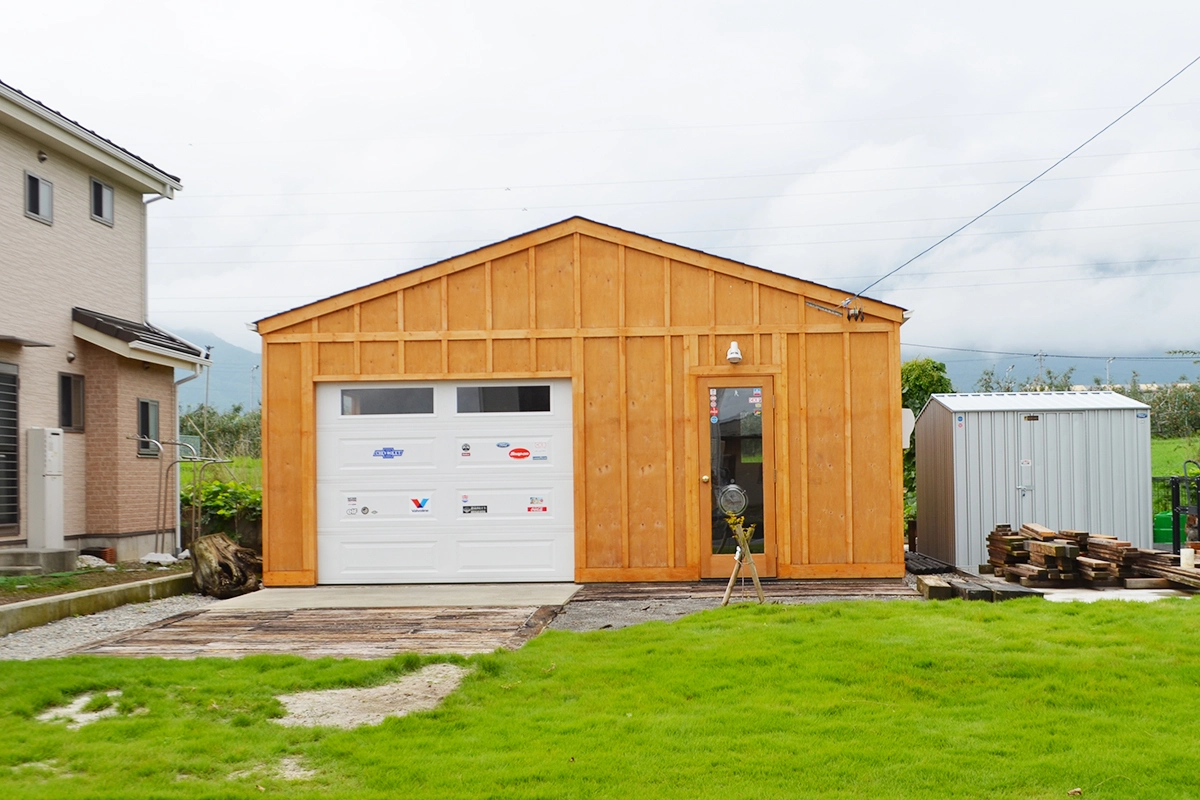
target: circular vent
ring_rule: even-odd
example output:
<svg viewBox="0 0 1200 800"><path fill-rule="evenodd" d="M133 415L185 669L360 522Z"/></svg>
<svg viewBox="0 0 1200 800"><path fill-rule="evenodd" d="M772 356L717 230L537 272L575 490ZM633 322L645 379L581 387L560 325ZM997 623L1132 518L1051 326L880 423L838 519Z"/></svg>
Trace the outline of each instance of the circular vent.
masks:
<svg viewBox="0 0 1200 800"><path fill-rule="evenodd" d="M722 512L726 514L738 515L744 512L748 505L748 497L746 491L735 484L728 484L717 491L717 503Z"/></svg>

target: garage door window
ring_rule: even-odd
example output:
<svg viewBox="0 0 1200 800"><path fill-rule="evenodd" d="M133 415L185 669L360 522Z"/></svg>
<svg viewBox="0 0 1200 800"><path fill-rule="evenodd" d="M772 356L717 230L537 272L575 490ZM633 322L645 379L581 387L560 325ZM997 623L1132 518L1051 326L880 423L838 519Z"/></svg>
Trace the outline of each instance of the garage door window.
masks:
<svg viewBox="0 0 1200 800"><path fill-rule="evenodd" d="M343 389L341 393L342 416L434 414L433 387L388 387L381 388Z"/></svg>
<svg viewBox="0 0 1200 800"><path fill-rule="evenodd" d="M547 384L539 386L493 386L461 387L457 388L457 413L512 413L547 412L551 411L550 400L550 388Z"/></svg>

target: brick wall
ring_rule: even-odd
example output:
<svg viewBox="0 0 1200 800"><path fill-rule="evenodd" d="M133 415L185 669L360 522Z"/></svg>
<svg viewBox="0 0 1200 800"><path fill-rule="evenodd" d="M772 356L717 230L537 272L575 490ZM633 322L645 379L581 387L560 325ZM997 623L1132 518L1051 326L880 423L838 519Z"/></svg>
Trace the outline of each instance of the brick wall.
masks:
<svg viewBox="0 0 1200 800"><path fill-rule="evenodd" d="M175 392L172 369L129 360L87 344L88 351L87 402L89 421L87 463L87 533L94 536L146 531L157 527L160 479L167 481L166 468L176 459L175 449L169 446L161 457L146 457L137 455L137 442L126 438L138 434L138 402L141 398L159 402L159 431L161 440L174 439L175 413ZM176 514L175 469L171 469L166 494L166 527L174 528Z"/></svg>

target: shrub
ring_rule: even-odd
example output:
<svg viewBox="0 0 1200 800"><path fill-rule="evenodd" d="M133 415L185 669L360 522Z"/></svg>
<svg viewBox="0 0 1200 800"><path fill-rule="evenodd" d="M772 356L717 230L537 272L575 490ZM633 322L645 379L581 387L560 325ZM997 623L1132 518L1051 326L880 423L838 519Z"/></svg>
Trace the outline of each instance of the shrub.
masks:
<svg viewBox="0 0 1200 800"><path fill-rule="evenodd" d="M198 505L200 510L200 527L206 533L225 533L236 541L238 537L237 522L255 522L262 518L262 491L247 484L232 481L207 481L199 486L198 498L193 496L193 488L187 487L181 494L181 502L186 509Z"/></svg>

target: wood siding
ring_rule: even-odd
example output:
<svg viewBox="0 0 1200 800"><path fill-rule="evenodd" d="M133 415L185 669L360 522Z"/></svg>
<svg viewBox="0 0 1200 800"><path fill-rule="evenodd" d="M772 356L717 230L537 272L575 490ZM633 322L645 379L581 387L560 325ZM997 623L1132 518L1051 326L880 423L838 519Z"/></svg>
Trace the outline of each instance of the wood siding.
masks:
<svg viewBox="0 0 1200 800"><path fill-rule="evenodd" d="M316 582L314 387L316 381L571 378L574 392L575 552L577 581L697 580L701 572L700 485L697 457L700 406L696 383L706 377L771 375L774 383L775 514L779 577L895 577L903 574L899 345L900 309L863 299L864 319L850 322L838 307L844 293L576 218L471 253L264 320L258 325L264 341L265 582L269 585L307 585ZM724 352L735 339L744 355L741 365L729 366Z"/></svg>

